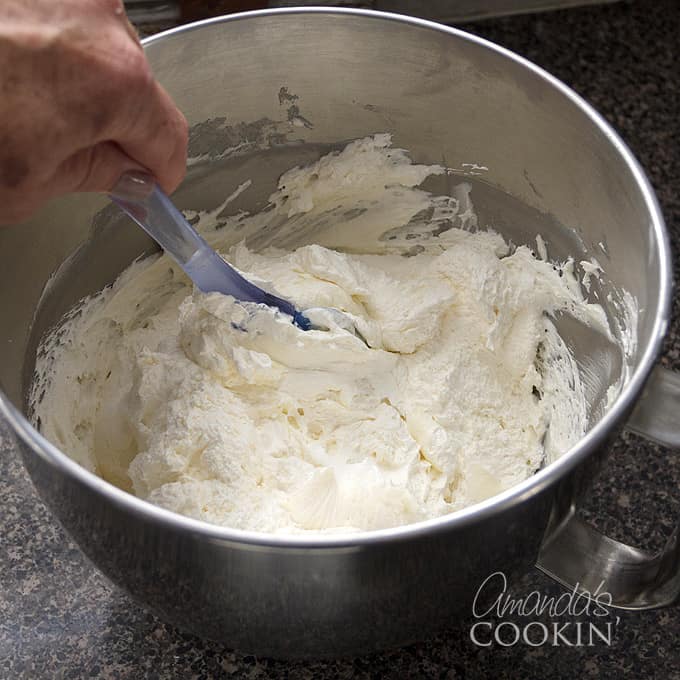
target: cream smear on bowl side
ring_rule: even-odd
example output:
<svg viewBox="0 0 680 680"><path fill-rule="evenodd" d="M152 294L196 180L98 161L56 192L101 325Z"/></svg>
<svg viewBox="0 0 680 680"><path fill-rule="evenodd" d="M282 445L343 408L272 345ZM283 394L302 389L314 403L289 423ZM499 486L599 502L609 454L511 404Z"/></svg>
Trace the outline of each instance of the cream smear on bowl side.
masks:
<svg viewBox="0 0 680 680"><path fill-rule="evenodd" d="M474 230L474 213L464 183L451 196L435 196L417 187L428 176L447 172L442 166L413 165L405 151L391 148L389 134L361 139L311 165L284 173L264 212L231 216L225 228L214 230L216 211L200 215L199 228L224 257L255 283L293 301L298 308L333 306L349 315L368 344L342 329L303 332L277 311L221 295L200 293L167 256L157 255L134 263L108 288L86 301L44 341L38 357L32 402L34 417L44 435L86 468L142 498L176 512L220 525L266 532L356 531L401 525L455 511L515 485L573 445L586 431L586 403L576 362L549 317L560 310L612 338L603 308L585 301L571 263L563 267L536 257L527 246L510 247L498 233ZM228 248L223 245L237 223L244 240Z"/></svg>

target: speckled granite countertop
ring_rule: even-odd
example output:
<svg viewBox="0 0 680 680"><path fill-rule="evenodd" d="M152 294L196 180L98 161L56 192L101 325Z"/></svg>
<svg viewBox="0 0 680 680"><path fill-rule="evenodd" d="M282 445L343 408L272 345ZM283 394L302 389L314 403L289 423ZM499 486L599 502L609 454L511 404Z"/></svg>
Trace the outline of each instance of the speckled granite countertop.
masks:
<svg viewBox="0 0 680 680"><path fill-rule="evenodd" d="M359 659L330 662L292 663L239 656L220 646L185 635L147 613L111 584L89 564L40 502L14 452L3 446L0 436L0 678L147 678L272 677L468 677L601 677L613 673L635 677L680 678L680 606L658 611L638 613L621 612L612 644L576 647L477 647L468 640L469 624L453 628L428 641L400 650ZM583 94L621 133L648 172L657 191L674 241L676 280L680 275L680 108L680 8L675 0L640 1L490 21L465 27L535 61ZM624 435L617 445L584 513L600 528L620 540L652 549L661 548L680 512L680 455ZM662 360L680 370L680 296L676 296L673 324ZM536 570L511 588L516 597L536 589L548 596L561 591Z"/></svg>

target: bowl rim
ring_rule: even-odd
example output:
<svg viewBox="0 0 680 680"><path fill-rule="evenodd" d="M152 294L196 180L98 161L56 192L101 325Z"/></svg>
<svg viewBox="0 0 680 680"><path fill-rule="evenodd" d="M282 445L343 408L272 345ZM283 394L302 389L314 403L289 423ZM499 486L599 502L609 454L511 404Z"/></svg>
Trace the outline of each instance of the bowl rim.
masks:
<svg viewBox="0 0 680 680"><path fill-rule="evenodd" d="M624 141L595 109L563 82L532 62L506 48L462 30L426 20L394 13L350 8L316 7L294 7L244 12L206 19L166 30L142 40L144 47L213 25L276 16L295 16L301 14L336 15L400 23L445 34L455 39L475 44L529 71L558 91L584 114L606 138L634 178L646 206L659 262L658 276L659 288L658 306L649 341L628 381L606 414L567 452L522 482L490 498L452 513L406 525L369 531L302 534L269 533L230 528L187 517L162 508L120 489L81 466L43 437L0 390L0 411L10 427L42 460L105 498L119 510L147 520L154 520L173 530L184 530L208 539L246 545L287 549L293 548L312 549L347 548L410 539L466 527L510 509L539 494L560 480L606 441L610 434L631 410L657 359L669 323L672 295L672 265L669 240L662 213L652 187L642 168Z"/></svg>

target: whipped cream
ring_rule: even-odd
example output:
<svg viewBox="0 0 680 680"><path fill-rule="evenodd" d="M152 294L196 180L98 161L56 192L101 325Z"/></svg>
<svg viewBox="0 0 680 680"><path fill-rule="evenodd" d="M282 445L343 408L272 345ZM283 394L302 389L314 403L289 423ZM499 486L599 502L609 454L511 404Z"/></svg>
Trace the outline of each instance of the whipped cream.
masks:
<svg viewBox="0 0 680 680"><path fill-rule="evenodd" d="M302 331L276 310L193 289L183 272L164 254L133 263L112 286L82 303L44 343L39 354L33 400L34 418L45 436L85 467L118 486L167 509L216 524L264 532L351 531L397 526L459 510L519 483L574 444L586 429L586 404L576 362L555 329L550 316L561 310L611 337L603 309L585 301L571 261L560 265L537 258L528 246L511 247L498 233L478 230L467 184L455 188L453 196L435 196L417 187L426 177L447 172L442 166L413 165L405 151L391 148L389 135L377 135L353 143L307 167L287 171L262 213L232 215L215 230L220 209L200 215L199 228L224 257L255 283L294 302L298 308L331 307L345 311L368 344L338 326L326 331Z"/></svg>

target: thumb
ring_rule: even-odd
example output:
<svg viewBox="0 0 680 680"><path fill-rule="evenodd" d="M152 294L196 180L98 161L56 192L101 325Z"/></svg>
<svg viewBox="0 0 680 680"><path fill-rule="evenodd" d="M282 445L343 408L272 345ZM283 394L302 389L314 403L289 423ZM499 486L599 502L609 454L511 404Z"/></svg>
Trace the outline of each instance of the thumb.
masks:
<svg viewBox="0 0 680 680"><path fill-rule="evenodd" d="M51 194L56 195L73 192L107 192L111 190L125 171L134 170L148 171L124 153L116 143L108 141L99 143L91 147L78 151L60 164L53 177Z"/></svg>

